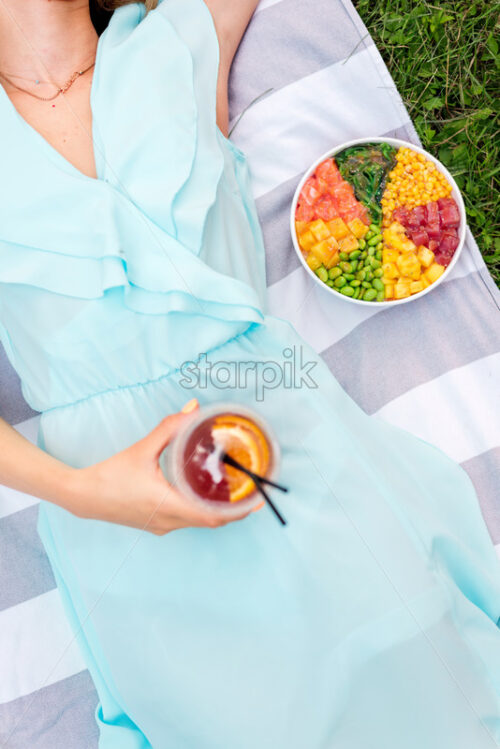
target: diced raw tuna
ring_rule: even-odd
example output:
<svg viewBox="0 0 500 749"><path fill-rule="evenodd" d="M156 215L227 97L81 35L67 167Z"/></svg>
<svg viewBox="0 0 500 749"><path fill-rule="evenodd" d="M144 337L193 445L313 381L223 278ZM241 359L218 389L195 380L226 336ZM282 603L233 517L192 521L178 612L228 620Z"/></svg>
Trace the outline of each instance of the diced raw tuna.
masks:
<svg viewBox="0 0 500 749"><path fill-rule="evenodd" d="M428 224L426 228L429 239L437 240L439 241L441 237L441 230L439 222Z"/></svg>
<svg viewBox="0 0 500 749"><path fill-rule="evenodd" d="M424 206L416 206L411 212L409 216L408 223L408 228L413 229L419 228L425 221L425 210Z"/></svg>
<svg viewBox="0 0 500 749"><path fill-rule="evenodd" d="M428 246L429 238L426 229L422 227L415 230L410 230L409 233L412 240L417 246L422 246L420 245Z"/></svg>
<svg viewBox="0 0 500 749"><path fill-rule="evenodd" d="M426 224L439 222L439 207L437 201L432 201L425 204Z"/></svg>
<svg viewBox="0 0 500 749"><path fill-rule="evenodd" d="M457 247L459 243L459 239L456 230L447 230L443 232L442 237L439 244L439 249L440 253L447 254L453 254Z"/></svg>
<svg viewBox="0 0 500 749"><path fill-rule="evenodd" d="M454 201L444 206L440 211L441 221L441 225L446 228L458 227L460 223L460 217L459 210L457 205Z"/></svg>
<svg viewBox="0 0 500 749"><path fill-rule="evenodd" d="M392 215L392 219L398 222L406 228L408 226L409 210L404 207L399 207L393 211Z"/></svg>
<svg viewBox="0 0 500 749"><path fill-rule="evenodd" d="M433 252L436 252L439 246L439 242L437 240L431 239L430 239L428 244L428 248Z"/></svg>

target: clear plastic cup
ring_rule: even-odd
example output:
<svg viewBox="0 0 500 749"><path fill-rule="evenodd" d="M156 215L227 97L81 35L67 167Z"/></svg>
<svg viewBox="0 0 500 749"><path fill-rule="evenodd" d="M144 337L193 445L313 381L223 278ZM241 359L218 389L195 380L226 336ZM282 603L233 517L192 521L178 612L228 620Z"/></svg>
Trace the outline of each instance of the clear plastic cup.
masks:
<svg viewBox="0 0 500 749"><path fill-rule="evenodd" d="M160 467L167 480L190 500L207 510L228 516L233 516L252 509L263 500L254 483L235 469L228 469L221 459L224 446L211 436L218 431L213 432L213 424L220 424L220 416L224 422L236 416L236 432L243 430L245 438L251 442L253 431L257 430L256 444L262 445L262 437L269 452L266 471L254 471L272 480L276 479L280 465L280 449L275 434L267 422L257 413L251 409L231 402L225 402L201 408L186 419L172 441L162 452L159 459ZM228 483L228 470L239 480L246 483L247 491L241 499L231 500L229 496ZM231 456L231 448L226 450Z"/></svg>

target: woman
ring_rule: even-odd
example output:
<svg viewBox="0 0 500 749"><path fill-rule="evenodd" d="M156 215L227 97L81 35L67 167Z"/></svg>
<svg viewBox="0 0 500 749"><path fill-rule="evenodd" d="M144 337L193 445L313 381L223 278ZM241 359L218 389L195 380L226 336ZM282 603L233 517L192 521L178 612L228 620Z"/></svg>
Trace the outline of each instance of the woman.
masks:
<svg viewBox="0 0 500 749"><path fill-rule="evenodd" d="M10 361L20 374L26 399L41 415L37 448L1 422L0 481L43 498L38 524L64 603L99 693L100 747L197 749L453 748L490 747L500 738L498 698L500 665L498 566L467 474L435 448L362 412L287 323L265 314L263 248L244 155L227 138L227 75L235 49L254 8L254 1L162 0L157 4L120 3L98 40L84 0L8 2L0 8L0 121L3 128L0 246L0 332ZM275 427L283 452L282 477L291 490L281 505L289 525L284 529L262 510L220 527L226 521L196 510L164 481L157 458L188 413L202 404L228 399L253 406ZM245 387L222 390L209 378L187 389L181 365L203 359L213 362L253 362ZM312 368L313 386L275 388L260 400L258 373L269 361L280 365L297 349ZM56 98L47 78L70 86Z"/></svg>

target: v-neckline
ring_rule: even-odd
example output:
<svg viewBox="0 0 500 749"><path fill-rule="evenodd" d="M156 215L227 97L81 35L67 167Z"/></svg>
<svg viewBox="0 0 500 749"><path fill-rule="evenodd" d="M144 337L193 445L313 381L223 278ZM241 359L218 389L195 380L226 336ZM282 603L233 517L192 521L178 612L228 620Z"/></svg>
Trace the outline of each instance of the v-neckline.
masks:
<svg viewBox="0 0 500 749"><path fill-rule="evenodd" d="M79 178L96 183L104 181L100 173L100 160L102 148L101 142L97 137L96 106L96 101L101 53L103 39L112 20L115 11L109 21L107 27L103 30L98 38L96 50L95 62L90 90L91 130L91 135L96 177L91 177L79 169L61 153L34 127L23 117L12 102L3 85L0 82L0 97L5 101L7 108L11 110L13 116L18 120L29 136L33 138L47 153L48 158L59 163L68 171Z"/></svg>

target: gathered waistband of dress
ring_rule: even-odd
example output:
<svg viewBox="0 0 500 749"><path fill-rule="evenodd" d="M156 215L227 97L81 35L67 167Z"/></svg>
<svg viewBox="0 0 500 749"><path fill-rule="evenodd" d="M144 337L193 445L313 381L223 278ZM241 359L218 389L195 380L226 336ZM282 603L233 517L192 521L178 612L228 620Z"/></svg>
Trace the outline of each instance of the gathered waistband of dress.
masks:
<svg viewBox="0 0 500 749"><path fill-rule="evenodd" d="M171 369L163 373L157 377L134 383L119 385L105 389L101 391L96 391L87 395L69 402L55 405L40 411L42 416L50 413L77 406L81 404L97 398L125 391L130 391L136 388L144 388L161 382L181 373L182 371L181 367L172 367ZM252 324L247 328L236 335L217 345L200 353L197 357L193 358L193 362L199 361L202 356L209 354L248 334L252 330L257 327Z"/></svg>

